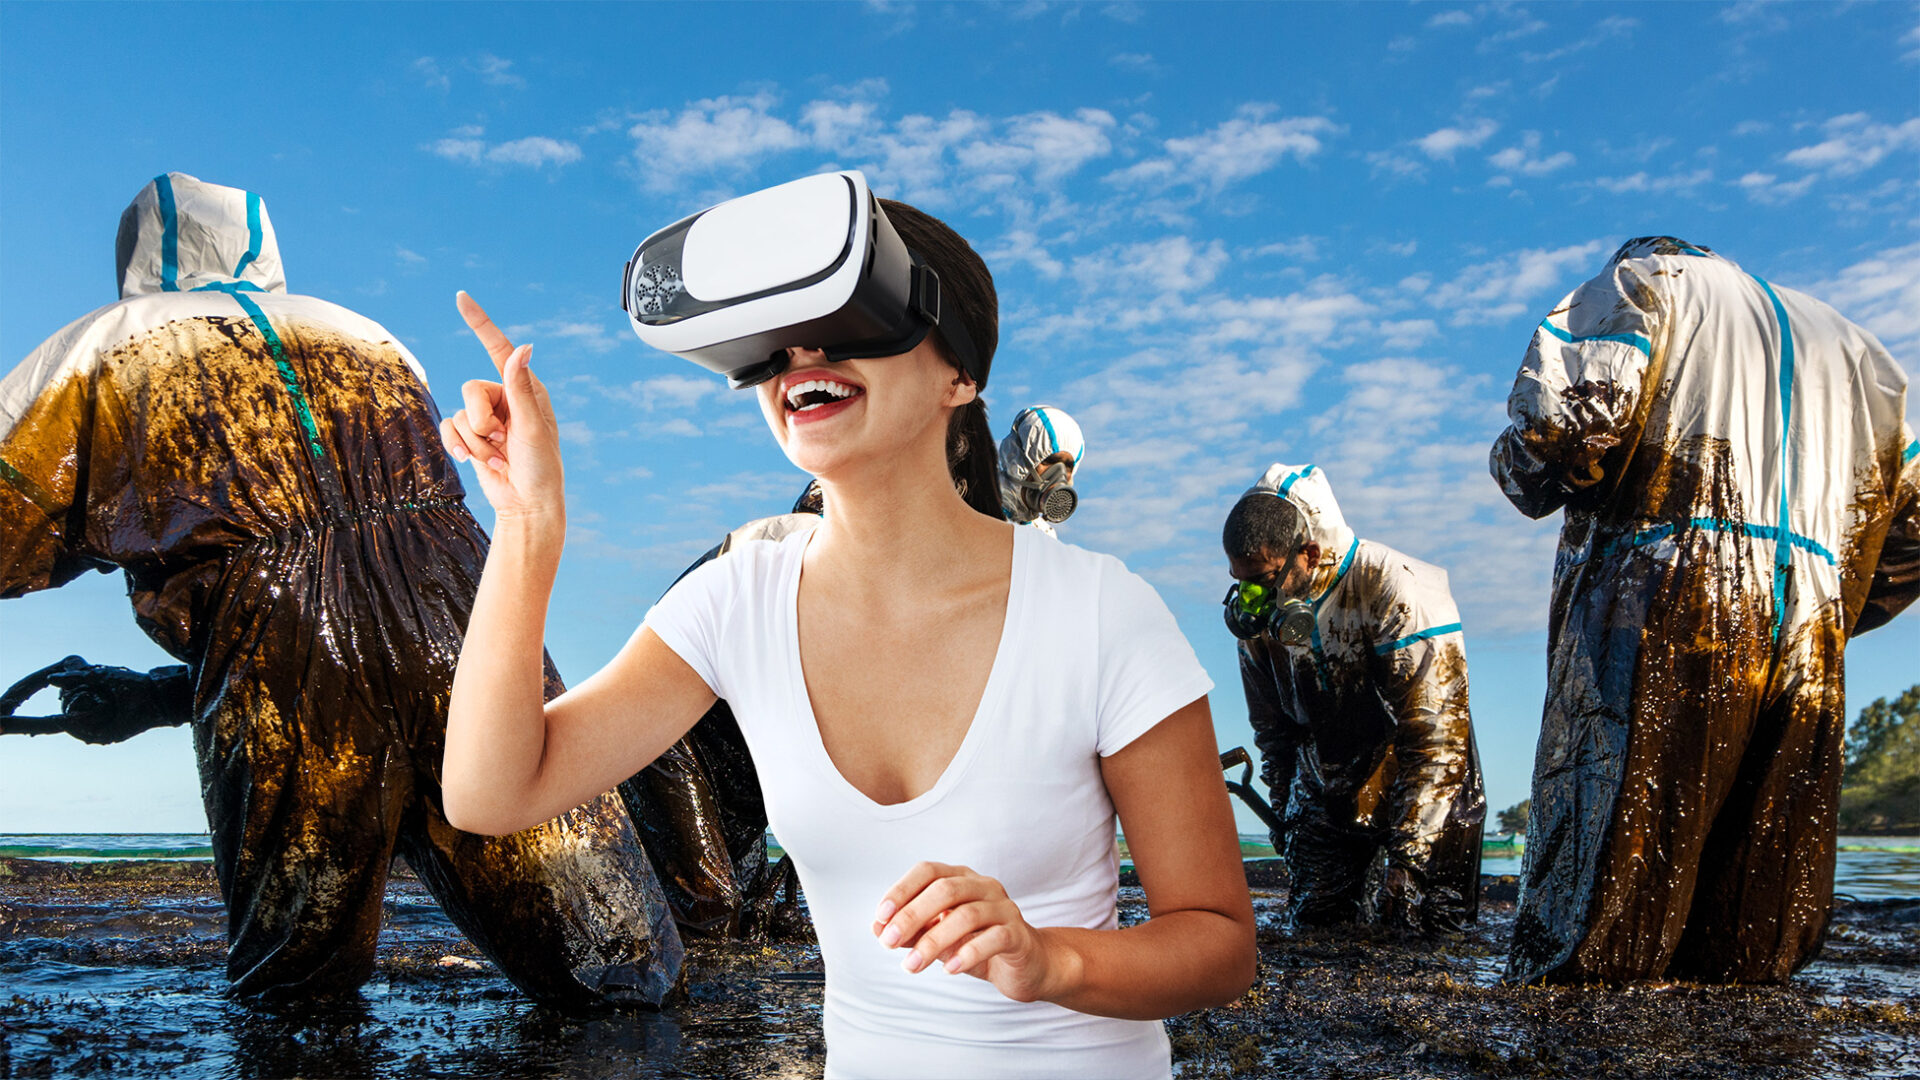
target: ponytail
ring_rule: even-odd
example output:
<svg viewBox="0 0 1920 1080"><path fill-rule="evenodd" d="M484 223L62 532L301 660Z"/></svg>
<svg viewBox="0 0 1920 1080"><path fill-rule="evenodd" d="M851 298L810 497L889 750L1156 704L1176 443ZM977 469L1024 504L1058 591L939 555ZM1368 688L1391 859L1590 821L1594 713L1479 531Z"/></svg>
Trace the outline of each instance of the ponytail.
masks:
<svg viewBox="0 0 1920 1080"><path fill-rule="evenodd" d="M982 391L999 338L997 293L988 267L967 241L940 220L908 204L882 199L880 203L903 242L940 275L941 319L960 319L976 351L981 369L975 376ZM947 438L947 454L950 474L958 492L975 509L996 519L1005 519L1000 503L997 444L989 425L985 402L978 397L951 415ZM967 374L953 354L942 331L936 328L931 338L957 373Z"/></svg>
<svg viewBox="0 0 1920 1080"><path fill-rule="evenodd" d="M989 424L985 402L977 398L956 410L949 422L947 445L948 466L955 488L965 501L977 511L997 519L1005 519L999 495L997 447Z"/></svg>

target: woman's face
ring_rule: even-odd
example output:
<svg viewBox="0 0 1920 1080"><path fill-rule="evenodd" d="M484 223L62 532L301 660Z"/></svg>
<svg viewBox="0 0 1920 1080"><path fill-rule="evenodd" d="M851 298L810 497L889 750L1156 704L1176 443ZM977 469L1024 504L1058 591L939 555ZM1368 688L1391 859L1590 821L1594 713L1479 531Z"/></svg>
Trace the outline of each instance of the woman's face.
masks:
<svg viewBox="0 0 1920 1080"><path fill-rule="evenodd" d="M763 414L786 455L798 467L814 476L826 476L858 463L892 459L934 449L943 462L949 410L976 398L975 386L945 360L929 337L905 355L830 363L819 349L790 349L788 370L757 388Z"/></svg>

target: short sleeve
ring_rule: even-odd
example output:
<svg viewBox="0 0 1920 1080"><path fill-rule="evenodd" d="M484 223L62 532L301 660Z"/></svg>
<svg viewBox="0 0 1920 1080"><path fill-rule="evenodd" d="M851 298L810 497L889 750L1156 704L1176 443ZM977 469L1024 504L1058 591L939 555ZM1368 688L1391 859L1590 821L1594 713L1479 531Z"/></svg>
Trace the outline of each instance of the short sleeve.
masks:
<svg viewBox="0 0 1920 1080"><path fill-rule="evenodd" d="M1206 695L1214 686L1164 602L1149 584L1115 560L1105 559L1101 569L1097 628L1098 652L1097 753L1104 757L1119 751L1178 709Z"/></svg>
<svg viewBox="0 0 1920 1080"><path fill-rule="evenodd" d="M754 561L737 553L713 558L689 571L645 614L644 625L695 671L718 698L729 698L721 674L722 641L728 614L742 591L739 577Z"/></svg>

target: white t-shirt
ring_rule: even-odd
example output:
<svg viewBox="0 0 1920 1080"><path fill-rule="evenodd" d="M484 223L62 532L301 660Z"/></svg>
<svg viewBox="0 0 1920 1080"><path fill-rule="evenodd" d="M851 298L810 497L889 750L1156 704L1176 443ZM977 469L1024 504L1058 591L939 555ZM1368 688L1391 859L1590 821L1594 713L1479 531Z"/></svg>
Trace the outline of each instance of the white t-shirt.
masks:
<svg viewBox="0 0 1920 1080"><path fill-rule="evenodd" d="M952 761L933 788L905 803L880 806L851 785L830 761L813 716L799 660L796 602L803 554L812 529L778 541L751 541L689 573L648 613L645 623L731 705L755 761L773 834L795 860L827 969L823 1017L830 1077L1168 1077L1171 1052L1161 1023L1093 1017L1046 1002L1014 1003L985 981L932 966L911 976L900 967L905 950L886 950L871 933L872 916L884 892L921 859L968 866L1000 881L1032 926L1116 927L1117 865L1114 812L1097 760L1122 748L1176 710L1204 696L1213 685L1156 592L1115 558L1063 544L1032 529L1015 529L1011 585L1001 641L975 717Z"/></svg>

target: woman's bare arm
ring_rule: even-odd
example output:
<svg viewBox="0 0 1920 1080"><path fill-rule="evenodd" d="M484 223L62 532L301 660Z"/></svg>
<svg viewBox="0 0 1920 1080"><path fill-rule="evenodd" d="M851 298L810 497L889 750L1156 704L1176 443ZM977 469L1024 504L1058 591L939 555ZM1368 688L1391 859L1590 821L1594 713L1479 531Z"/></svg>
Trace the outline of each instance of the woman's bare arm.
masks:
<svg viewBox="0 0 1920 1080"><path fill-rule="evenodd" d="M913 947L905 966L916 971L936 962L987 980L1015 1001L1046 1000L1084 1013L1133 1019L1158 1019L1233 1000L1251 986L1255 973L1254 919L1206 699L1185 706L1100 764L1148 900L1149 920L1117 931L1029 926L997 882L963 867L924 863L914 868L883 900L873 930L887 946Z"/></svg>
<svg viewBox="0 0 1920 1080"><path fill-rule="evenodd" d="M444 811L450 824L467 831L500 835L544 822L610 789L659 755L691 727L716 698L701 678L644 626L606 668L550 703L544 703L543 643L546 614L565 534L564 487L556 420L545 388L529 369L530 345L515 350L475 301L461 293L460 310L497 365L501 382L471 381L462 388L465 407L443 422L443 439L456 458L473 461L483 491L497 513L493 540L471 613L452 689L442 776Z"/></svg>

